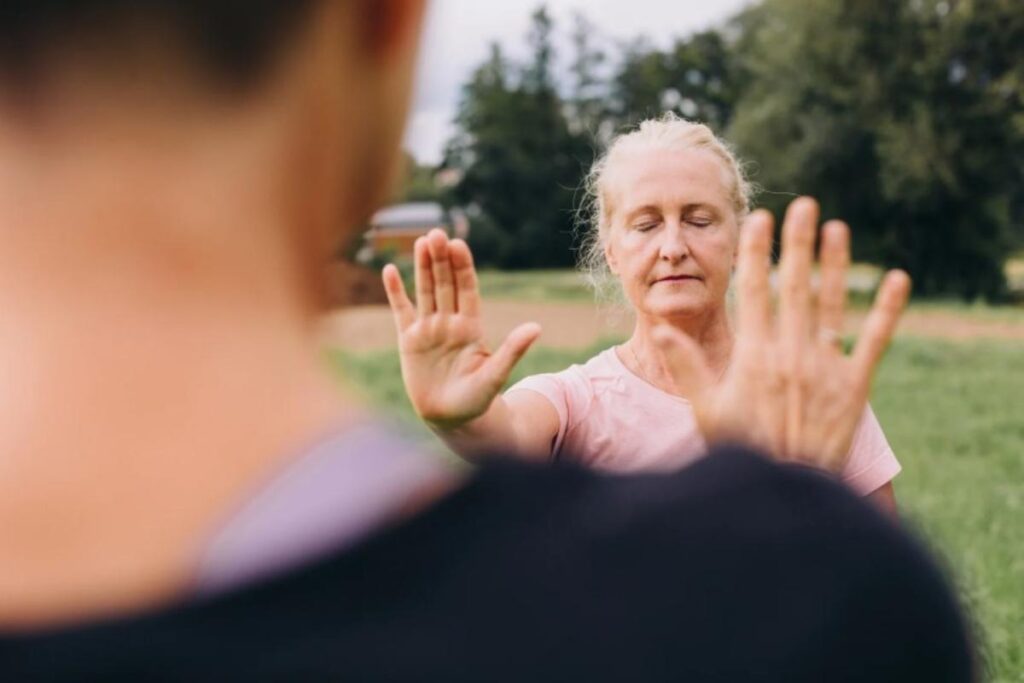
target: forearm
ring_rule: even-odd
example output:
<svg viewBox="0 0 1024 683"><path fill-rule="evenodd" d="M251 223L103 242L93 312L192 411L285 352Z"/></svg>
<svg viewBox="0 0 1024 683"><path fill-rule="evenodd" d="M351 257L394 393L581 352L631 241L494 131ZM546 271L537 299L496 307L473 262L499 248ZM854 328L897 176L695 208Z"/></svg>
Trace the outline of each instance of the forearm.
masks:
<svg viewBox="0 0 1024 683"><path fill-rule="evenodd" d="M482 415L472 420L456 426L433 423L427 423L454 452L468 461L475 462L488 453L497 453L513 455L532 460L546 460L550 455L550 451L540 439L536 438L536 430L524 430L523 423L530 420L524 420L517 416L504 396L499 394L492 402L487 411Z"/></svg>

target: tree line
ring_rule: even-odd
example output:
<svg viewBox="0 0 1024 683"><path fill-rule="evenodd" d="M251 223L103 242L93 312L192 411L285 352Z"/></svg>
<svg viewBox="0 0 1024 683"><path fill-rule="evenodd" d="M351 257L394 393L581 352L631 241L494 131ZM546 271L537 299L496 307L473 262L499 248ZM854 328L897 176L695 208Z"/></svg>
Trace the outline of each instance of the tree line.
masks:
<svg viewBox="0 0 1024 683"><path fill-rule="evenodd" d="M1004 263L1011 251L1024 245L1024 15L1017 0L762 0L715 29L679 38L669 48L658 48L639 40L608 51L585 16L575 15L569 41L556 41L553 19L543 6L532 15L527 60L514 61L495 43L463 87L454 136L447 145L442 167L457 170L458 181L439 196L442 201L467 207L472 221L471 244L480 263L507 268L559 267L573 264L577 239L574 226L583 176L609 137L640 120L668 110L707 124L727 139L750 164L752 179L761 189L757 204L778 213L794 194L809 194L820 198L824 215L844 218L853 226L855 258L911 272L919 295L950 295L997 300L1006 295ZM564 45L567 59L556 61Z"/></svg>

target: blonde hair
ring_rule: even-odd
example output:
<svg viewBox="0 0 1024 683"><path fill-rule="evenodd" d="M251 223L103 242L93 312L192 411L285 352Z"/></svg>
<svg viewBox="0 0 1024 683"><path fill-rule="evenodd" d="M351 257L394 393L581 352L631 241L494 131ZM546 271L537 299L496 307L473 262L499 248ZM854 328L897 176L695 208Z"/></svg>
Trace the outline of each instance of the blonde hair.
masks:
<svg viewBox="0 0 1024 683"><path fill-rule="evenodd" d="M744 165L733 152L728 143L718 137L705 125L686 120L670 112L656 119L648 119L641 122L636 129L613 138L606 150L593 164L584 181L584 198L576 217L576 231L584 233L579 256L579 267L599 297L606 299L616 289L617 281L612 275L605 259L604 248L610 224L611 209L606 184L607 173L625 153L641 148L656 148L682 151L696 149L708 151L718 158L726 173L729 197L738 225L749 213L755 189L747 177Z"/></svg>

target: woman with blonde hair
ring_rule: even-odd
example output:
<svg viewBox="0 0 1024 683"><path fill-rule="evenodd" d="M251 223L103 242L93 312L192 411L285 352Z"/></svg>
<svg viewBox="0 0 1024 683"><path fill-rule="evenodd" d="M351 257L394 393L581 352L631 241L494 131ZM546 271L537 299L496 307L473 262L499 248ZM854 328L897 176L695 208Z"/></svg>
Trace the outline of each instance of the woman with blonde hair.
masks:
<svg viewBox="0 0 1024 683"><path fill-rule="evenodd" d="M676 469L704 454L707 434L701 433L725 374L736 370L737 351L744 341L731 324L726 300L743 228L771 236L771 215L764 211L750 212L751 189L735 156L707 127L667 114L615 139L588 175L589 229L582 266L597 283L616 281L637 318L630 339L562 372L530 376L500 393L513 366L541 332L535 323L518 326L492 355L484 344L476 275L468 245L436 231L417 241L415 251L416 307L408 300L395 266L387 266L382 276L396 320L404 385L416 411L457 452L466 458L501 446L533 460L569 458L599 469L616 472ZM831 221L823 226L820 252L821 282L814 319L794 321L817 329L816 340L834 351L834 364L812 366L804 349L781 340L778 347L750 350L749 359L760 353L788 354L782 365L801 378L799 382L779 382L778 411L799 403L792 387L814 381L851 394L850 400L866 400L869 386L849 387L852 370L876 359L882 350L857 347L851 357L843 356L840 334L846 292L845 275L849 259L849 230L843 222ZM894 510L892 479L901 470L869 406L849 442L834 444L843 480L857 492ZM801 198L789 205L782 240L797 245L816 239L819 210L813 199ZM766 450L801 457L798 433L761 434ZM811 261L780 273L781 288L807 277ZM909 287L905 274L893 272L885 281L875 308L882 306L886 289ZM780 308L780 329L792 328L794 312ZM762 296L771 296L767 280Z"/></svg>

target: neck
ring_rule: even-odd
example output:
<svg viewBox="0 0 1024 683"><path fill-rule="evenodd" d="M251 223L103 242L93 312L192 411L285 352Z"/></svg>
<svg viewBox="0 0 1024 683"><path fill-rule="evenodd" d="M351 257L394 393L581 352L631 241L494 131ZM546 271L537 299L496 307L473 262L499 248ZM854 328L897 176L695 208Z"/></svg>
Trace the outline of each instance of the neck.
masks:
<svg viewBox="0 0 1024 683"><path fill-rule="evenodd" d="M0 625L52 620L145 604L173 594L187 581L197 542L246 490L311 438L354 417L348 403L338 395L323 368L314 333L313 294L300 273L309 265L290 243L288 200L266 168L289 168L271 146L246 144L260 135L224 139L195 128L172 138L147 137L145 130L118 129L49 144L16 144L0 133L0 353L0 530Z"/></svg>
<svg viewBox="0 0 1024 683"><path fill-rule="evenodd" d="M717 375L723 374L730 360L734 341L734 337L725 308L720 307L702 316L682 317L669 319L643 315L638 315L633 334L628 343L634 365L639 365L639 373L653 384L671 393L674 382L665 374L652 338L652 332L659 325L670 325L686 334L700 345L713 372Z"/></svg>

